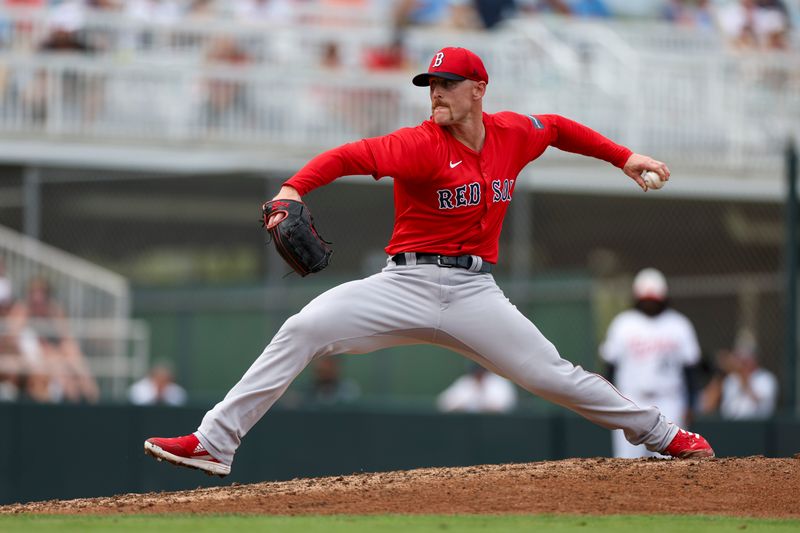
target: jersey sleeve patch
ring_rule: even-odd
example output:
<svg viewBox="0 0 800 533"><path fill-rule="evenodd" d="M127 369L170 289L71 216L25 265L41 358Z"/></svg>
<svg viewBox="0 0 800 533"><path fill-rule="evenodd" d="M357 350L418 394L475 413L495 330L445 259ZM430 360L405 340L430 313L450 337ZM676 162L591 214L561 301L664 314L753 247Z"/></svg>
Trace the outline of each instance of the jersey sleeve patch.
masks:
<svg viewBox="0 0 800 533"><path fill-rule="evenodd" d="M527 115L528 117L532 122L535 129L544 129L544 124L536 117L532 115Z"/></svg>

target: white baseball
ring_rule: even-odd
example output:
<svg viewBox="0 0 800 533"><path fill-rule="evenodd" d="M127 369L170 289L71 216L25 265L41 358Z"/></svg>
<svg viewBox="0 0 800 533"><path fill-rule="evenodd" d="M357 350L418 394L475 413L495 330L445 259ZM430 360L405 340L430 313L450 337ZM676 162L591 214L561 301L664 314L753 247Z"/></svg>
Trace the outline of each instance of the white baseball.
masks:
<svg viewBox="0 0 800 533"><path fill-rule="evenodd" d="M649 189L658 189L662 188L665 182L661 179L660 175L653 171L645 171L642 175L643 180Z"/></svg>

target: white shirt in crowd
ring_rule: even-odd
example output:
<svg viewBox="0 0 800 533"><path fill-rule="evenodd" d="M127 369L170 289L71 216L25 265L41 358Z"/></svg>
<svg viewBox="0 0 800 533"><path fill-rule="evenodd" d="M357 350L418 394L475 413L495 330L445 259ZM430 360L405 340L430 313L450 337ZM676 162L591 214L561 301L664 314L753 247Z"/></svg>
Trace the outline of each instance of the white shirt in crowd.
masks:
<svg viewBox="0 0 800 533"><path fill-rule="evenodd" d="M719 27L729 38L737 38L741 36L743 31L750 25L755 37L759 42L758 44L765 44L770 35L786 31L789 27L789 20L778 8L765 8L757 6L749 10L737 2L728 4L720 10L717 18Z"/></svg>
<svg viewBox="0 0 800 533"><path fill-rule="evenodd" d="M487 371L480 378L471 373L460 377L437 397L437 406L441 412L470 412L474 413L483 412L508 412L516 406L517 398L517 390L510 381L495 374Z"/></svg>
<svg viewBox="0 0 800 533"><path fill-rule="evenodd" d="M720 408L720 415L727 419L764 419L772 415L776 405L778 393L778 383L776 377L766 369L758 368L750 376L749 380L751 389L757 399L746 393L742 385L741 378L735 373L728 374L723 380L722 389L722 398Z"/></svg>
<svg viewBox="0 0 800 533"><path fill-rule="evenodd" d="M174 383L170 383L165 386L163 393L159 399L157 384L148 376L132 384L129 390L129 401L136 405L151 405L160 404L174 406L179 406L186 403L187 395L185 390L179 385Z"/></svg>
<svg viewBox="0 0 800 533"><path fill-rule="evenodd" d="M285 24L293 21L295 11L294 4L291 0L271 0L267 1L259 0L235 0L231 5L236 19L249 22L268 21L275 23L281 23Z"/></svg>
<svg viewBox="0 0 800 533"><path fill-rule="evenodd" d="M180 3L175 0L165 0L161 1L153 0L127 0L124 4L125 12L128 16L134 19L151 23L158 25L174 25L180 23L183 17L183 9Z"/></svg>

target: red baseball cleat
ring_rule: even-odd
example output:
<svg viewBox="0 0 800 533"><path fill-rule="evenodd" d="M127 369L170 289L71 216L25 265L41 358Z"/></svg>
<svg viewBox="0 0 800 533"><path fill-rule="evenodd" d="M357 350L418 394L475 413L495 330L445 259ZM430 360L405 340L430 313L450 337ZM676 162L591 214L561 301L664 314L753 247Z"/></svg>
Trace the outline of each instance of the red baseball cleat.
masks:
<svg viewBox="0 0 800 533"><path fill-rule="evenodd" d="M679 431L667 447L662 453L673 457L682 459L701 458L707 458L716 457L714 452L707 440L698 434L679 429Z"/></svg>
<svg viewBox="0 0 800 533"><path fill-rule="evenodd" d="M150 438L145 441L144 446L145 453L154 457L159 461L165 460L175 465L202 470L208 474L224 477L230 473L230 466L222 463L208 453L194 434L173 438Z"/></svg>

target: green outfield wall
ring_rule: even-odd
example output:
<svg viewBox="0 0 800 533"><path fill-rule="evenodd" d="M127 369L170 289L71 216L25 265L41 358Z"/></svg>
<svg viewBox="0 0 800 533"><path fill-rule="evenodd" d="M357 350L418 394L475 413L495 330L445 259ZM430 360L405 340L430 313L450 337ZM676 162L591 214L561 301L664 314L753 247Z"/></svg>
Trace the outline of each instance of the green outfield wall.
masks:
<svg viewBox="0 0 800 533"><path fill-rule="evenodd" d="M430 412L390 412L365 409L273 410L247 435L234 463L232 475L222 480L155 461L142 453L142 441L148 436L170 436L193 431L207 407L177 408L114 406L47 406L28 404L0 404L0 503L109 495L121 493L175 490L225 484L425 467L550 460L610 455L610 433L564 411L555 415L442 415ZM790 456L800 451L800 420L780 419L762 423L732 423L705 419L693 427L709 438L720 456L749 455Z"/></svg>

